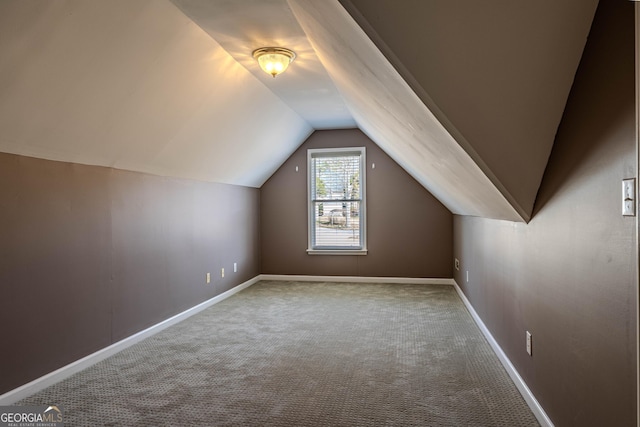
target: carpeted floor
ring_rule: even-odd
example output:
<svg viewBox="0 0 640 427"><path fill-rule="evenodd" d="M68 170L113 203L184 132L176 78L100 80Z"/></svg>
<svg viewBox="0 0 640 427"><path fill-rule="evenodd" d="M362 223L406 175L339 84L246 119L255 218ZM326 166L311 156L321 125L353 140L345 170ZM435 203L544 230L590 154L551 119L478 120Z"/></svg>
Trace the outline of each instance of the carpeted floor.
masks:
<svg viewBox="0 0 640 427"><path fill-rule="evenodd" d="M261 282L174 326L18 403L64 406L65 426L455 426L538 426L536 420L476 326L452 287L419 285L280 282Z"/></svg>

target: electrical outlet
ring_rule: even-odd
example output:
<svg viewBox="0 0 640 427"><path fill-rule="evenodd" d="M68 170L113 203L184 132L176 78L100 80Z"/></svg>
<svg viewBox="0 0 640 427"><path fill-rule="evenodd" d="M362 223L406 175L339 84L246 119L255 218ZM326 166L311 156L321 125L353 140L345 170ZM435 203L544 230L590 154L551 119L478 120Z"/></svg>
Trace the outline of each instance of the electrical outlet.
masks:
<svg viewBox="0 0 640 427"><path fill-rule="evenodd" d="M468 284L469 280L469 273L467 269L466 274L466 281Z"/></svg>
<svg viewBox="0 0 640 427"><path fill-rule="evenodd" d="M233 270L235 274L237 271L237 263L234 263L233 266Z"/></svg>
<svg viewBox="0 0 640 427"><path fill-rule="evenodd" d="M526 331L526 350L529 355L532 356L532 334L528 331Z"/></svg>
<svg viewBox="0 0 640 427"><path fill-rule="evenodd" d="M211 281L211 275L210 273L206 273L206 282L208 285Z"/></svg>
<svg viewBox="0 0 640 427"><path fill-rule="evenodd" d="M221 277L224 278L225 274L224 268L222 268L221 271Z"/></svg>
<svg viewBox="0 0 640 427"><path fill-rule="evenodd" d="M456 270L459 271L460 267L460 261L456 258L455 257L454 265Z"/></svg>

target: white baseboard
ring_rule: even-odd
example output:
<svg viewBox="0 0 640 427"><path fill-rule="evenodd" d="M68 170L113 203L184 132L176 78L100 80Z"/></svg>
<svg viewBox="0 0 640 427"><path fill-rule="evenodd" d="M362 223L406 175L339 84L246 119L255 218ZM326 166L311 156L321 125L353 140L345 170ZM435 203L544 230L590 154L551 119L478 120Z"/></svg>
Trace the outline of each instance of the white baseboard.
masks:
<svg viewBox="0 0 640 427"><path fill-rule="evenodd" d="M56 370L15 389L0 395L0 405L10 405L31 395L93 365L141 341L221 301L256 283L261 279L257 276L229 290L191 308L148 328L111 345Z"/></svg>
<svg viewBox="0 0 640 427"><path fill-rule="evenodd" d="M454 280L449 278L412 278L390 277L372 277L350 276L322 276L300 275L276 275L262 274L258 277L262 280L291 281L322 282L339 282L362 283L384 283L407 284L420 284L443 285L454 285Z"/></svg>
<svg viewBox="0 0 640 427"><path fill-rule="evenodd" d="M554 427L553 423L547 415L542 407L515 368L483 322L454 279L453 284L456 291L474 320L482 332L504 367L542 427Z"/></svg>

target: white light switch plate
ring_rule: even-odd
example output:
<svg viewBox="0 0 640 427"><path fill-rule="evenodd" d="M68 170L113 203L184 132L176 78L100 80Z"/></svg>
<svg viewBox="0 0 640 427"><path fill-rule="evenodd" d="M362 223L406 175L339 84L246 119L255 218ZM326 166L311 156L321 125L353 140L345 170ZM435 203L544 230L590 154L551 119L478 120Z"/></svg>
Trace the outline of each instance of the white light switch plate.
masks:
<svg viewBox="0 0 640 427"><path fill-rule="evenodd" d="M622 216L635 216L635 178L631 178L629 179L624 179L622 182Z"/></svg>

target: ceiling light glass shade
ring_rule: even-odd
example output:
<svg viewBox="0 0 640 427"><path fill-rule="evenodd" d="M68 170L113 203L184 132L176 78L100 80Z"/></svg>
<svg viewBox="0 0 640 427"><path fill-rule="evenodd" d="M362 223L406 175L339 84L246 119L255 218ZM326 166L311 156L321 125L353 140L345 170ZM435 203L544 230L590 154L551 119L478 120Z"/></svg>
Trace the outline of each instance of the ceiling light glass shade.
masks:
<svg viewBox="0 0 640 427"><path fill-rule="evenodd" d="M293 51L285 48L275 47L267 47L258 49L253 52L253 56L258 62L262 70L271 75L275 78L279 74L280 74L286 70L291 62L295 59L296 55Z"/></svg>

